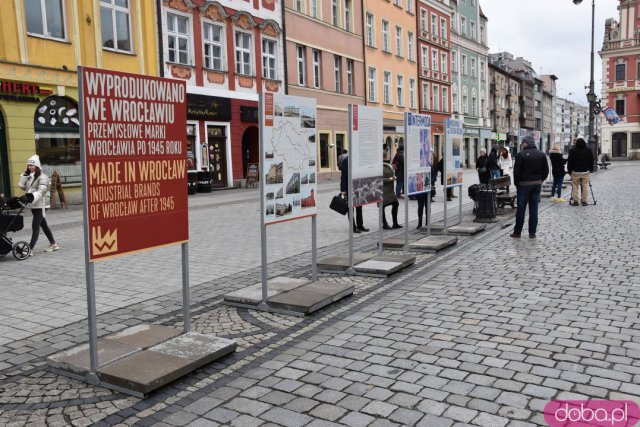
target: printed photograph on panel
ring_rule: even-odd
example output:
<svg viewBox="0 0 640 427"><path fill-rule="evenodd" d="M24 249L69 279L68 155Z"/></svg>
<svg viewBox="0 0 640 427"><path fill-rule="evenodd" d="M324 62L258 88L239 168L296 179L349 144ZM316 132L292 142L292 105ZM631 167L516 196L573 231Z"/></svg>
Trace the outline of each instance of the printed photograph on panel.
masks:
<svg viewBox="0 0 640 427"><path fill-rule="evenodd" d="M357 178L353 179L353 202L354 206L359 206L380 201L383 193L382 188L383 179L382 175L377 177Z"/></svg>
<svg viewBox="0 0 640 427"><path fill-rule="evenodd" d="M431 145L429 137L430 133L428 129L420 129L420 168L426 168L431 166Z"/></svg>

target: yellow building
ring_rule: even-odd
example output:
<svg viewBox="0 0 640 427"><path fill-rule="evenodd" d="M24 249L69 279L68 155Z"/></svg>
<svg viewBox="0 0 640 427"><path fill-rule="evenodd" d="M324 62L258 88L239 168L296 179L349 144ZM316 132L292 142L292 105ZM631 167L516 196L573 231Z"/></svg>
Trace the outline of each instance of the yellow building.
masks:
<svg viewBox="0 0 640 427"><path fill-rule="evenodd" d="M40 157L43 171L50 175L54 170L59 172L68 198L80 200L80 160L77 69L79 65L150 75L158 75L156 11L156 2L151 0L3 0L0 15L0 191L6 195L19 195L23 192L18 187L18 176L24 170L26 160L36 152Z"/></svg>
<svg viewBox="0 0 640 427"><path fill-rule="evenodd" d="M416 8L415 0L364 0L364 32L367 105L384 109L384 143L393 155L398 146L403 145L403 118L405 112L418 113L417 63Z"/></svg>

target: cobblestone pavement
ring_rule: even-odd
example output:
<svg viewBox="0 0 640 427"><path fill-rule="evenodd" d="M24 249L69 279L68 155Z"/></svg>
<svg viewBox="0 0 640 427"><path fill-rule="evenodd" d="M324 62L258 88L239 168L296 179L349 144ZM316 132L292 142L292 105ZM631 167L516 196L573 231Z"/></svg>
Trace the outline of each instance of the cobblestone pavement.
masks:
<svg viewBox="0 0 640 427"><path fill-rule="evenodd" d="M45 355L86 341L84 272L78 226L59 220L56 236L65 247L54 254L38 254L30 261L0 260L6 301L2 302L0 350L0 425L254 425L315 426L334 425L515 426L546 425L540 411L550 399L630 399L640 402L640 334L637 330L640 306L638 266L640 224L637 215L640 162L616 162L610 170L599 172L592 181L598 205L578 208L545 200L541 205L538 239L510 239L510 216L476 237L462 238L457 246L440 254L420 254L414 266L387 279L325 275L326 280L354 282L356 294L307 318L269 314L224 306L221 295L259 281L258 212L253 202L192 207L190 215L193 238L190 247L193 330L238 340L237 352L155 392L146 399L138 399L62 377L45 368ZM177 248L160 250L97 264L96 277L101 333L144 322L181 326L181 297ZM306 237L285 242L271 240L269 274L309 275L309 245ZM344 219L320 223L319 257L344 250ZM377 235L371 232L356 239L359 248L373 249ZM239 210L252 211L254 224L240 230ZM302 235L295 221L277 231L287 236ZM365 209L367 224L374 224L375 209ZM330 190L320 196L320 206L328 205ZM45 270L33 273L34 264Z"/></svg>

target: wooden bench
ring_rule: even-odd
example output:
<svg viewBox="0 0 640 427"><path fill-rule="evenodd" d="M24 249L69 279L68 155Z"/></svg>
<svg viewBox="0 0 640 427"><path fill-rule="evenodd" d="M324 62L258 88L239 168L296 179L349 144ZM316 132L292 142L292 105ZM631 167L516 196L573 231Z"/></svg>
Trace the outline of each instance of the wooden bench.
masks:
<svg viewBox="0 0 640 427"><path fill-rule="evenodd" d="M509 205L512 209L515 208L517 195L509 192L509 188L511 184L511 178L509 175L489 180L489 184L497 191L496 196L497 203L499 208L503 208L505 205Z"/></svg>

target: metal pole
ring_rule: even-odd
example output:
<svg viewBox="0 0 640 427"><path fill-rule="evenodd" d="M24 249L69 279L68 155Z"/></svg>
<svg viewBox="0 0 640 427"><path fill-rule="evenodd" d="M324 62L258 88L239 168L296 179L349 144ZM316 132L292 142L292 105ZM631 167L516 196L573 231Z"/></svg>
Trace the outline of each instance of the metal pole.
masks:
<svg viewBox="0 0 640 427"><path fill-rule="evenodd" d="M383 254L383 235L382 228L383 222L382 222L384 206L384 200L378 203L379 207L378 212L379 210L379 222L378 220L379 233L378 254L381 255Z"/></svg>
<svg viewBox="0 0 640 427"><path fill-rule="evenodd" d="M317 281L317 217L315 214L312 218L312 281Z"/></svg>
<svg viewBox="0 0 640 427"><path fill-rule="evenodd" d="M594 163L592 166L592 171L597 171L597 159L596 146L594 134L594 106L596 98L594 90L594 34L595 12L595 0L592 0L591 29L591 42L590 65L590 73L589 92L587 96L589 104L589 138L588 145L593 154L594 159Z"/></svg>
<svg viewBox="0 0 640 427"><path fill-rule="evenodd" d="M349 267L346 272L347 274L354 275L355 273L353 262L353 257L354 235L353 237L354 217L353 197L352 195L353 191L352 184L352 172L353 164L352 160L354 151L353 130L353 105L349 103L348 110L348 121L350 140L350 149L351 153L347 155L348 167L348 189L347 193L349 212L348 210L349 220Z"/></svg>
<svg viewBox="0 0 640 427"><path fill-rule="evenodd" d="M409 248L408 247L408 238L409 216L408 210L409 204L408 182L407 155L410 149L415 149L415 147L410 148L409 145L410 145L408 135L409 113L404 113L404 141L405 146L404 177L404 185L405 197L404 201L405 215L404 234L405 238L404 251L407 252Z"/></svg>
<svg viewBox="0 0 640 427"><path fill-rule="evenodd" d="M189 265L188 246L188 242L186 242L181 244L182 250L182 270L183 292L183 312L184 332L186 333L190 332L190 300L189 277Z"/></svg>
<svg viewBox="0 0 640 427"><path fill-rule="evenodd" d="M259 307L264 310L268 308L267 297L268 299L267 259L267 235L266 226L264 221L265 211L265 202L264 198L265 194L264 156L264 131L265 125L264 121L265 109L265 97L263 92L259 96L259 130L259 146L261 159L259 163L260 200L261 256L261 270L262 298Z"/></svg>

